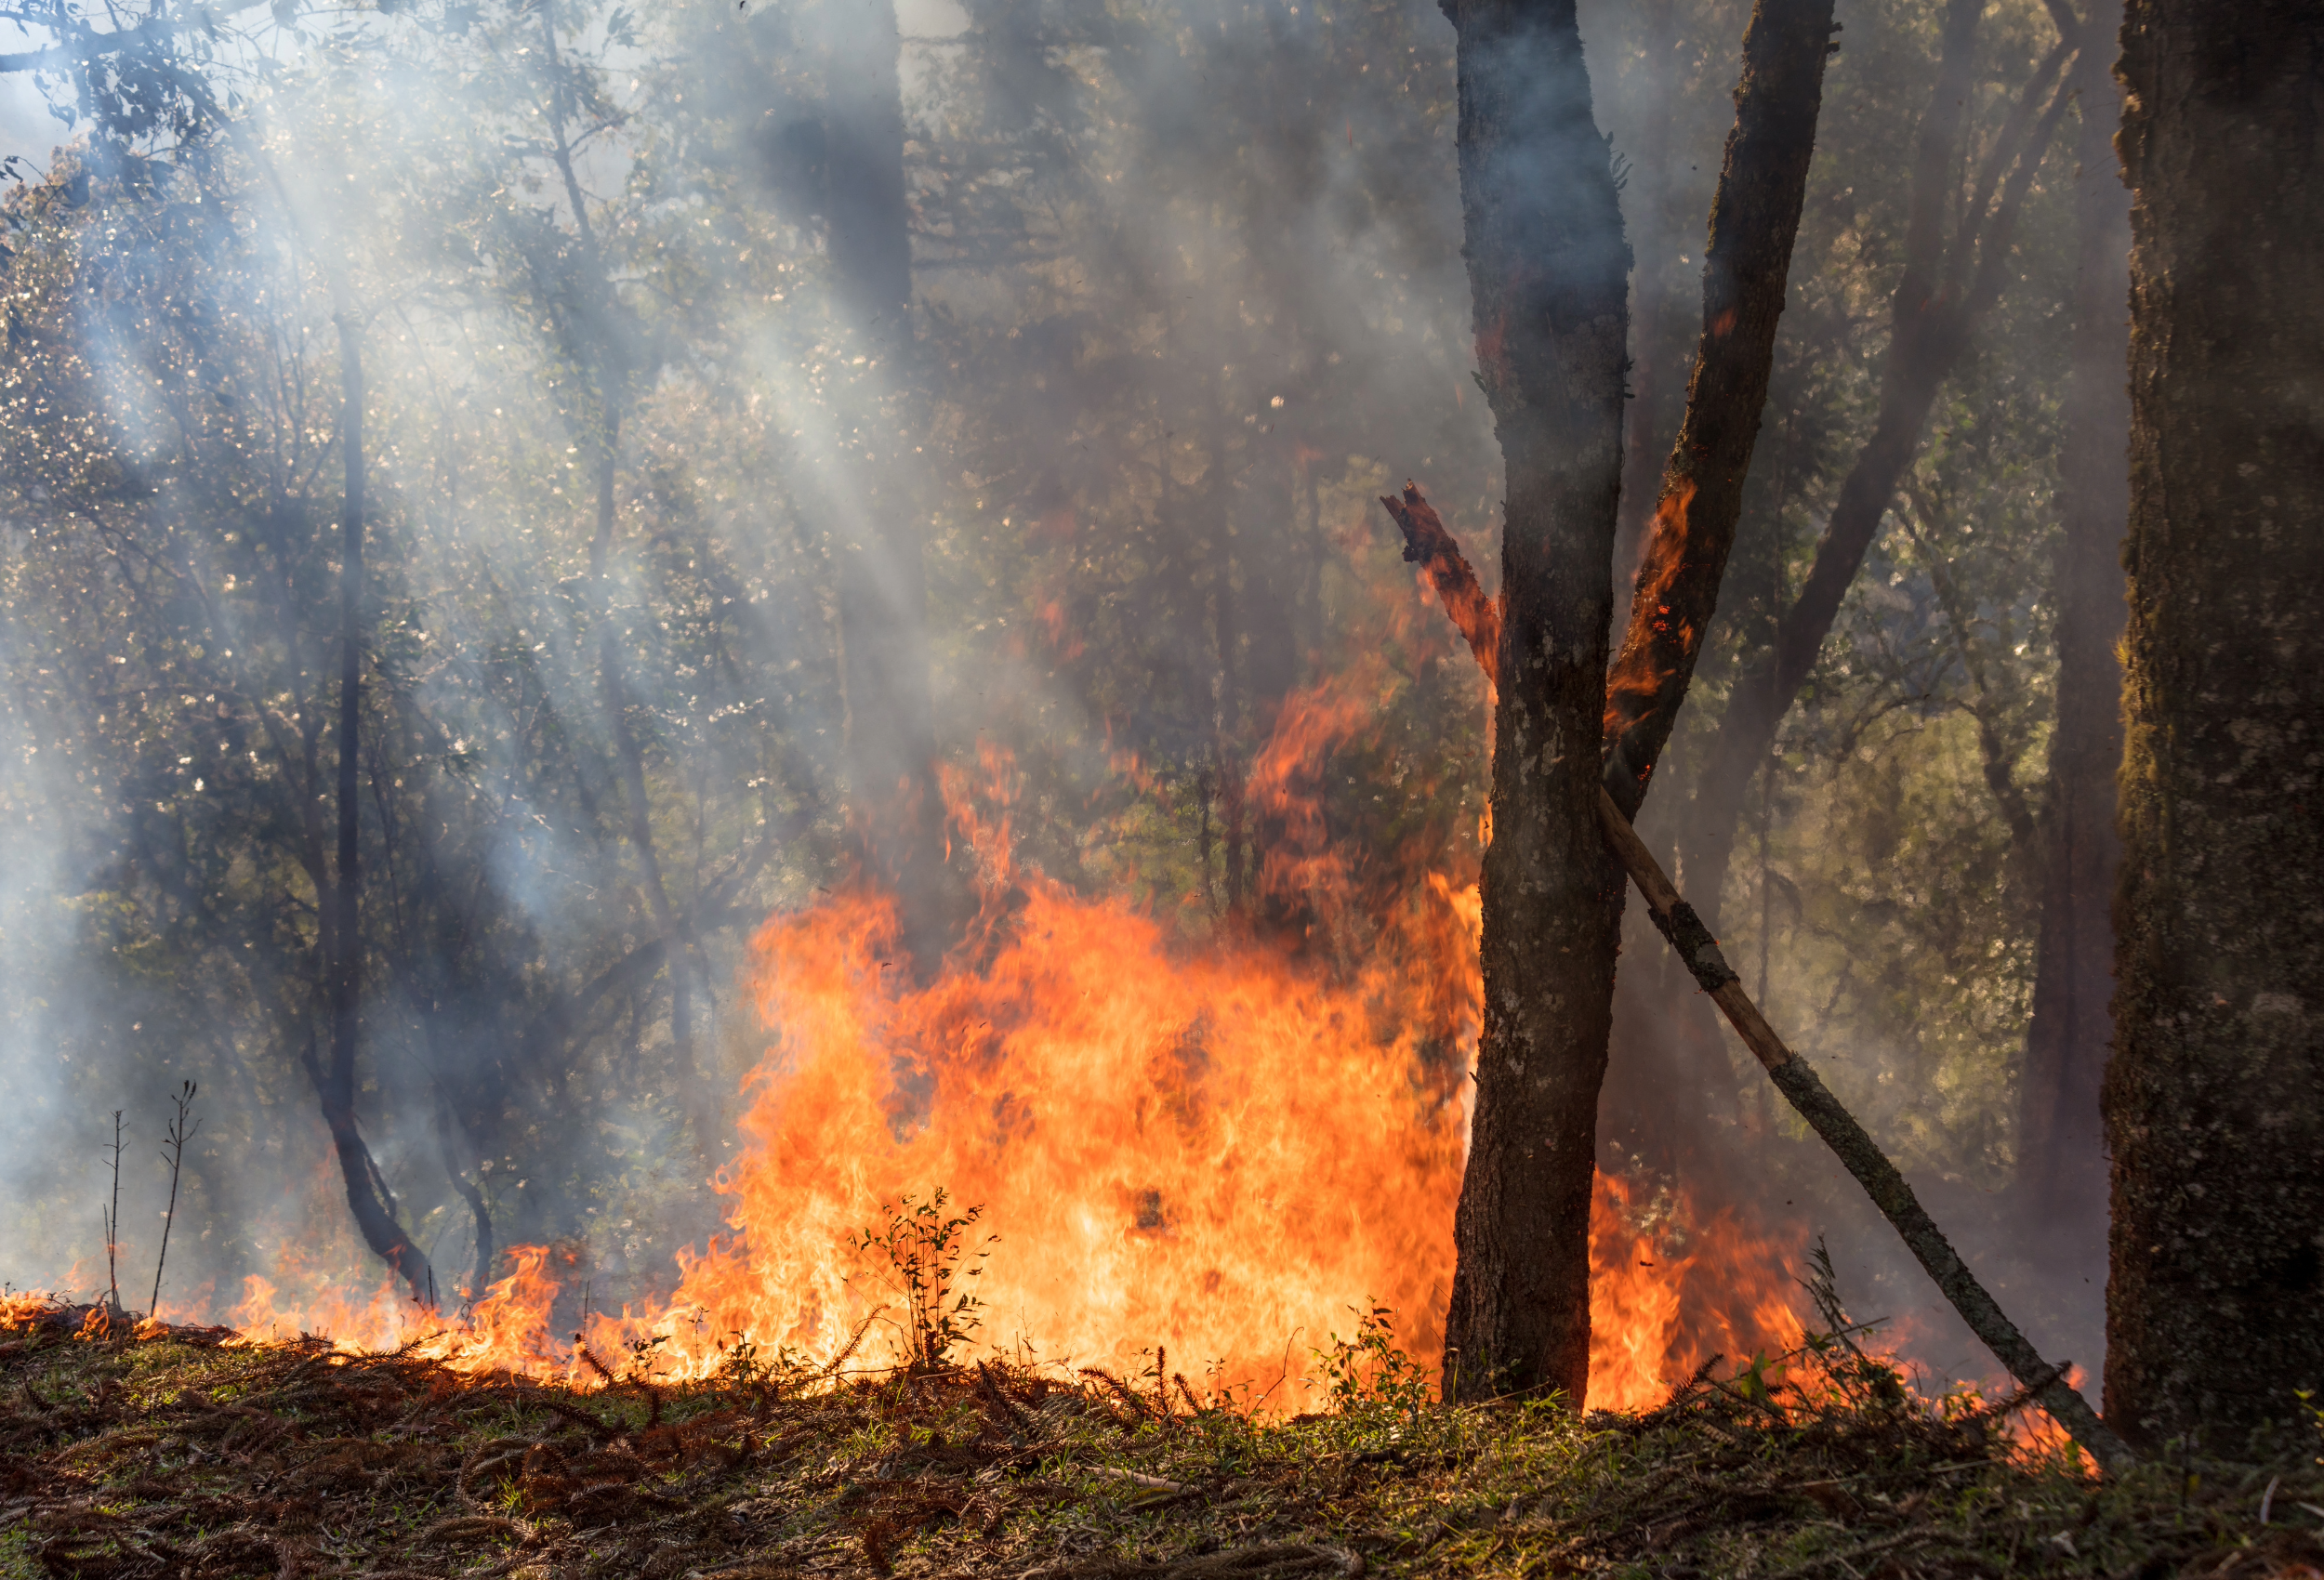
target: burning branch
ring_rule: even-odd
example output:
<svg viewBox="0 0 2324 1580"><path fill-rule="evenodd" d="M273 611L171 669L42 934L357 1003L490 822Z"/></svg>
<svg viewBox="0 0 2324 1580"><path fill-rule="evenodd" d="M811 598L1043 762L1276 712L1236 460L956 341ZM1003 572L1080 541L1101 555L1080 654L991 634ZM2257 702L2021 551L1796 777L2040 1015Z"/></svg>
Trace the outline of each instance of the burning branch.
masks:
<svg viewBox="0 0 2324 1580"><path fill-rule="evenodd" d="M1407 480L1401 500L1392 495L1379 496L1406 538L1405 560L1419 564L1489 680L1498 681L1498 656L1501 619L1498 602L1485 596L1470 563L1414 482Z"/></svg>
<svg viewBox="0 0 2324 1580"><path fill-rule="evenodd" d="M2064 1377L2065 1367L2046 1363L1972 1273L1898 1171L1857 1121L1827 1088L1810 1065L1786 1046L1758 1009L1695 910L1685 902L1607 790L1602 785L1598 810L1605 837L1647 903L1657 927L1789 1100L1865 1190L1959 1314L2026 1389L2036 1397L2073 1439L2110 1470L2135 1463L2131 1451ZM1477 650L1473 611L1485 602L1465 560L1432 510L1428 521L1442 545L1428 562L1436 581L1450 614Z"/></svg>

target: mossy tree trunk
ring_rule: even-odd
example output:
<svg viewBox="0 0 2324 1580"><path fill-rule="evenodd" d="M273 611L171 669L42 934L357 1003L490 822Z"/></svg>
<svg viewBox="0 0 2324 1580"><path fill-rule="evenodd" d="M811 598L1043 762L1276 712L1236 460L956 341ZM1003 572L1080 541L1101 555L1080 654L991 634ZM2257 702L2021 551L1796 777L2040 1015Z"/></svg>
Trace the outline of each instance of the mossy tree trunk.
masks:
<svg viewBox="0 0 2324 1580"><path fill-rule="evenodd" d="M2324 285L2315 250L2324 221L2324 13L2309 0L2131 0L2122 34L2122 164L2133 195L2129 602L2114 1051L2103 1095L2113 1176L2106 1406L2117 1429L2149 1447L2194 1431L2214 1451L2235 1451L2262 1421L2297 1422L2295 1389L2324 1389Z"/></svg>

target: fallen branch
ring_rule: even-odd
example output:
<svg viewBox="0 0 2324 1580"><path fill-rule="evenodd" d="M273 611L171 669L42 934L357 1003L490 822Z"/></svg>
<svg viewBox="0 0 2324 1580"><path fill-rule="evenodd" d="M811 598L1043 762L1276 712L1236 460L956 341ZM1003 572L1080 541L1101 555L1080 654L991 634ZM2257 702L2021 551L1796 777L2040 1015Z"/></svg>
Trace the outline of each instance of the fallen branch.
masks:
<svg viewBox="0 0 2324 1580"><path fill-rule="evenodd" d="M2135 1464L2135 1456L2064 1377L2064 1367L2046 1363L1974 1276L1897 1170L1852 1114L1829 1092L1811 1067L1788 1047L1762 1015L1694 909L1687 904L1603 785L1598 810L1605 837L1647 903L1655 924L1789 1100L1865 1190L1972 1331L2079 1443L2110 1471ZM1431 509L1427 518L1446 548L1433 548L1426 564L1449 613L1475 651L1484 633L1474 611L1490 608L1453 540ZM1398 526L1403 527L1419 491L1408 487Z"/></svg>
<svg viewBox="0 0 2324 1580"><path fill-rule="evenodd" d="M1780 1090L1862 1186L1972 1331L2079 1443L2110 1471L2136 1463L2128 1446L2102 1422L2080 1393L2064 1379L2065 1366L2046 1363L1972 1273L1895 1167L1850 1113L1830 1094L1812 1067L1786 1046L1758 1009L1692 907L1685 902L1609 796L1602 791L1599 810L1604 833L1650 909L1654 922Z"/></svg>

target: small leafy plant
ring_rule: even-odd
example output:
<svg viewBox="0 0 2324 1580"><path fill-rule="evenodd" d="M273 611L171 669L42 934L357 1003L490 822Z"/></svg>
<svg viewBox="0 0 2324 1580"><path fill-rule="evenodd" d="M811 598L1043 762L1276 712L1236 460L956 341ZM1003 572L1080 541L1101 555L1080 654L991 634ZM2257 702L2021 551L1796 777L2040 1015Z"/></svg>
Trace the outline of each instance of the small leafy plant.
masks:
<svg viewBox="0 0 2324 1580"><path fill-rule="evenodd" d="M858 1231L854 1248L886 1264L880 1276L903 1297L905 1312L905 1331L909 1369L917 1373L944 1368L953 1349L983 1324L978 1313L984 1304L965 1283L981 1275L997 1234L971 1243L985 1210L982 1204L947 1216L948 1192L940 1186L925 1203L907 1195L895 1204L882 1204L885 1226Z"/></svg>
<svg viewBox="0 0 2324 1580"><path fill-rule="evenodd" d="M1342 1414L1383 1409L1414 1420L1431 1401L1432 1386L1427 1371L1395 1342L1391 1308L1350 1308L1358 1320L1353 1336L1342 1339L1336 1332L1327 1336L1327 1346L1315 1351L1333 1409Z"/></svg>

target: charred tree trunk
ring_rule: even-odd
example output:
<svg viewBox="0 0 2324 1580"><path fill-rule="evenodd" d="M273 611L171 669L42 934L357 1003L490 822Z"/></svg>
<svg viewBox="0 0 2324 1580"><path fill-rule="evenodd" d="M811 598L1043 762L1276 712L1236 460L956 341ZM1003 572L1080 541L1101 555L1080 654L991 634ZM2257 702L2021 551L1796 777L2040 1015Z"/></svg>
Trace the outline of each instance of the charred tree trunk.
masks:
<svg viewBox="0 0 2324 1580"><path fill-rule="evenodd" d="M1612 601L1611 557L1619 484L1629 258L1605 140L1596 131L1573 0L1453 0L1446 7L1458 31L1459 150L1478 362L1504 455L1507 491L1489 849L1482 871L1484 1012L1471 1151L1455 1223L1457 1264L1447 1320L1447 1388L1459 1397L1560 1392L1578 1410L1585 1398L1589 1347L1589 1229L1598 1087L1603 1077L1624 881L1596 827L1600 744Z"/></svg>
<svg viewBox="0 0 2324 1580"><path fill-rule="evenodd" d="M1742 511L1744 487L1760 429L1815 143L1834 9L1832 0L1760 0L1746 29L1734 127L1728 138L1706 240L1700 332L1682 425L1653 496L1626 635L1609 678L1604 784L1626 818L1635 817L1674 725L1719 597ZM1614 1016L1615 1065L1605 1093L1608 1140L1660 1171L1699 1155L1700 1116L1716 1104L1734 1105L1736 1085L1715 1025L1657 956L1643 992L1635 970L1618 988Z"/></svg>
<svg viewBox="0 0 2324 1580"><path fill-rule="evenodd" d="M2306 0L2130 0L2123 30L2123 168L2132 190L2129 585L2114 1057L2106 1078L2104 1113L2114 1165L2106 1396L2108 1418L2149 1445L2199 1429L2212 1449L2238 1453L2254 1428L2304 1422L2294 1390L2324 1386L2324 930L2317 920L2324 884L2324 692L2313 680L2324 660L2324 435L2316 395L2324 329L2314 244L2324 231L2324 13Z"/></svg>
<svg viewBox="0 0 2324 1580"><path fill-rule="evenodd" d="M904 367L913 357L911 248L903 162L904 128L898 61L900 36L892 0L824 7L830 38L827 94L822 124L822 194L832 268L852 331L874 365L856 391L839 441L851 477L838 565L841 673L847 717L846 749L860 849L868 869L893 889L916 970L931 971L949 942L950 923L927 642L920 514L925 503L921 467L911 439L920 428L903 410Z"/></svg>
<svg viewBox="0 0 2324 1580"><path fill-rule="evenodd" d="M1664 469L1623 642L1610 673L1605 718L1605 788L1626 818L1635 817L1688 688L1718 598L1742 510L1744 486L1761 425L1816 137L1834 0L1759 0L1746 33L1736 110L1712 207L1705 253L1702 323L1682 427Z"/></svg>
<svg viewBox="0 0 2324 1580"><path fill-rule="evenodd" d="M2021 1090L2016 1183L2034 1221L2058 1228L2097 1227L2105 1208L2105 1165L2097 1099L2108 1043L2113 939L2108 913L2119 850L2114 824L2115 777L2121 759L2120 669L2115 652L2124 618L2121 549L2128 507L2127 446L2131 413L2126 381L2129 213L2111 144L2121 115L2109 49L2097 45L2119 33L2120 4L2098 0L2086 25L2089 39L2071 79L2078 105L2076 209L2078 231L2072 357L2060 460L2063 537L2053 564L2059 672L2040 841L2041 906L2032 1012Z"/></svg>
<svg viewBox="0 0 2324 1580"><path fill-rule="evenodd" d="M344 400L340 436L346 467L341 533L341 658L337 780L337 818L336 864L328 894L318 895L329 1035L324 1059L318 1064L310 1043L305 1058L342 1172L350 1209L366 1244L403 1280L416 1301L434 1304L433 1278L426 1258L397 1222L394 1201L358 1128L353 1104L363 987L362 963L360 828L363 606L365 593L363 379L358 334L343 308L338 320Z"/></svg>

